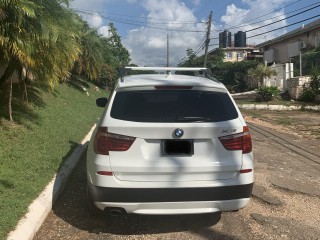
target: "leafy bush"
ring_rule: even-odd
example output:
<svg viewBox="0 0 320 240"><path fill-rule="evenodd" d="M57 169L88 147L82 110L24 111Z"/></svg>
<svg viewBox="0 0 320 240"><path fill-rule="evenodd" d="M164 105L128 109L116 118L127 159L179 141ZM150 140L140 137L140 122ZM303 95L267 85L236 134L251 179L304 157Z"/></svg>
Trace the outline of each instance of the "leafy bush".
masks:
<svg viewBox="0 0 320 240"><path fill-rule="evenodd" d="M304 86L304 87L300 100L306 102L311 102L316 103L318 100L319 102L319 97L316 96L320 96L320 70L318 69L313 69L312 74L311 82L309 87Z"/></svg>
<svg viewBox="0 0 320 240"><path fill-rule="evenodd" d="M276 97L279 93L279 91L276 86L272 86L270 87L260 87L258 90L257 94L256 101L261 102L267 102L272 100L275 95Z"/></svg>
<svg viewBox="0 0 320 240"><path fill-rule="evenodd" d="M315 91L314 90L305 88L302 93L301 97L300 98L301 101L308 102L315 102L316 97L317 95Z"/></svg>

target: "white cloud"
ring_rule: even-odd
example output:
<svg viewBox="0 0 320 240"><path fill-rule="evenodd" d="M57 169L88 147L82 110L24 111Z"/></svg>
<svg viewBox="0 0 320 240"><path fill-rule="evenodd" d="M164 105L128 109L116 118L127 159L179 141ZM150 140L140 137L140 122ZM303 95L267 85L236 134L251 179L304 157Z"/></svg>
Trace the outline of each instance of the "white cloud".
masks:
<svg viewBox="0 0 320 240"><path fill-rule="evenodd" d="M193 4L196 6L199 6L201 2L201 0L193 0Z"/></svg>
<svg viewBox="0 0 320 240"><path fill-rule="evenodd" d="M101 9L108 1L104 0L89 0L91 1L85 0L74 0L72 1L71 2L71 7L80 9L85 10L92 10L97 11Z"/></svg>
<svg viewBox="0 0 320 240"><path fill-rule="evenodd" d="M132 8L132 4L139 4L136 9L143 8L141 15L146 16L146 24L138 23L145 26L136 27L128 32L126 36L122 36L122 42L131 54L132 62L139 65L152 66L161 66L166 65L166 56L167 34L169 34L170 56L170 65L173 66L186 56L186 49L191 48L196 51L200 49L202 40L204 39L207 25L204 23L199 23L192 9L187 7L183 0L122 0L124 7ZM216 21L212 21L211 38L217 38L219 32L226 29L234 33L238 31L247 31L276 21L283 18L284 11L273 13L262 18L258 18L265 14L273 11L284 5L288 0L274 0L270 1L260 0L242 0L242 6L238 0L226 8L225 14L221 18L218 26ZM104 11L110 2L116 3L116 0L74 0L70 5L75 8L89 10L94 14L82 14L82 17L92 26L97 28L99 33L103 36L108 36L108 28L99 14L100 11ZM252 44L258 44L262 42L273 38L285 33L285 29L280 30L252 38L250 36L266 32L273 29L286 26L286 20L254 31L247 32L247 43ZM195 6L201 4L201 0L190 0L191 5ZM213 45L218 43L218 39L212 39L209 45ZM169 29L175 29L180 31L173 31ZM203 31L201 32L189 32L191 31ZM199 54L203 54L202 50Z"/></svg>
<svg viewBox="0 0 320 240"><path fill-rule="evenodd" d="M95 28L98 28L102 25L103 21L102 17L97 13L92 14L94 15L86 16L85 19L89 24L91 26Z"/></svg>
<svg viewBox="0 0 320 240"><path fill-rule="evenodd" d="M186 49L192 47L202 39L204 33L194 32L187 32L190 31L203 31L203 24L201 25L195 23L197 20L193 13L183 2L176 0L161 0L157 1L149 0L145 0L142 5L148 13L147 18L148 26L135 29L130 31L127 36L123 41L124 44L131 53L132 62L139 65L146 66L154 65L161 66L166 65L167 41L167 34L169 34L169 39L170 65L173 66L177 64L186 54ZM179 31L171 31L167 29L174 29ZM194 22L194 24L190 24L190 22Z"/></svg>
<svg viewBox="0 0 320 240"><path fill-rule="evenodd" d="M284 18L284 10L275 12L277 13L270 13L285 3L285 0L275 0L267 2L263 0L243 0L243 3L247 4L247 8L245 9L237 7L236 5L232 4L227 7L225 15L221 16L221 21L225 24L224 28L234 33L238 31L247 31L247 43L252 44L258 44L266 40L269 40L287 32L283 29L268 33L264 34L263 33L277 28L282 27L287 25L286 21L281 21L272 25L257 29L253 31L248 31L257 28ZM250 36L258 35L259 34L263 35L250 38ZM271 14L267 15L262 18L259 18L263 15L269 13Z"/></svg>
<svg viewBox="0 0 320 240"><path fill-rule="evenodd" d="M109 36L109 26L103 26L98 29L98 34L99 34L104 37L108 38Z"/></svg>
<svg viewBox="0 0 320 240"><path fill-rule="evenodd" d="M79 13L84 20L88 22L88 23L91 27L98 28L102 26L103 22L103 21L102 17L98 13L108 1L104 0L89 0L91 1L85 0L73 0L75 1L71 1L71 8L74 8L75 10L79 10Z"/></svg>

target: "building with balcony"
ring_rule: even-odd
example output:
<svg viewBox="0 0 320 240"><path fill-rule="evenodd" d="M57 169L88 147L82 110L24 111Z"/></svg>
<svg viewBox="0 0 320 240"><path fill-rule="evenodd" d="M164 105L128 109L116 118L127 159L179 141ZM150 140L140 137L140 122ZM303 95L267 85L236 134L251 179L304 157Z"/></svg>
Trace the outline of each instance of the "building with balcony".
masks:
<svg viewBox="0 0 320 240"><path fill-rule="evenodd" d="M302 26L298 28L283 35L268 41L262 43L257 46L263 54L264 61L268 63L278 63L282 64L290 62L290 58L298 56L302 52L320 47L320 18L308 24Z"/></svg>

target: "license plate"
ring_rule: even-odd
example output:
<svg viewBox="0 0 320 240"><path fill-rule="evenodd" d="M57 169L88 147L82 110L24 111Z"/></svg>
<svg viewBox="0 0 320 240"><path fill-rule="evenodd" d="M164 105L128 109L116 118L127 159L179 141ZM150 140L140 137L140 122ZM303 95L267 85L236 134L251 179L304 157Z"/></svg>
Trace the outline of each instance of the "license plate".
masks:
<svg viewBox="0 0 320 240"><path fill-rule="evenodd" d="M162 143L162 154L165 155L173 155L186 156L190 156L194 154L194 145L193 140L163 140Z"/></svg>

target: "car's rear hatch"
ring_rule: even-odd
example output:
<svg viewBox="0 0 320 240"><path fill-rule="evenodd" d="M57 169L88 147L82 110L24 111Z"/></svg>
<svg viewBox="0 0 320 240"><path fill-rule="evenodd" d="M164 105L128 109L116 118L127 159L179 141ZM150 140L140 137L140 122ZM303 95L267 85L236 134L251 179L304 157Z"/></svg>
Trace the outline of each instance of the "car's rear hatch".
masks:
<svg viewBox="0 0 320 240"><path fill-rule="evenodd" d="M243 124L233 103L227 93L220 92L185 90L163 90L121 92L116 94L107 124L109 133L121 136L129 136L135 138L131 147L125 151L109 151L109 157L112 170L115 177L122 181L174 182L183 181L212 181L233 179L239 172L242 165L242 150L233 151L227 150L218 138L243 132Z"/></svg>

